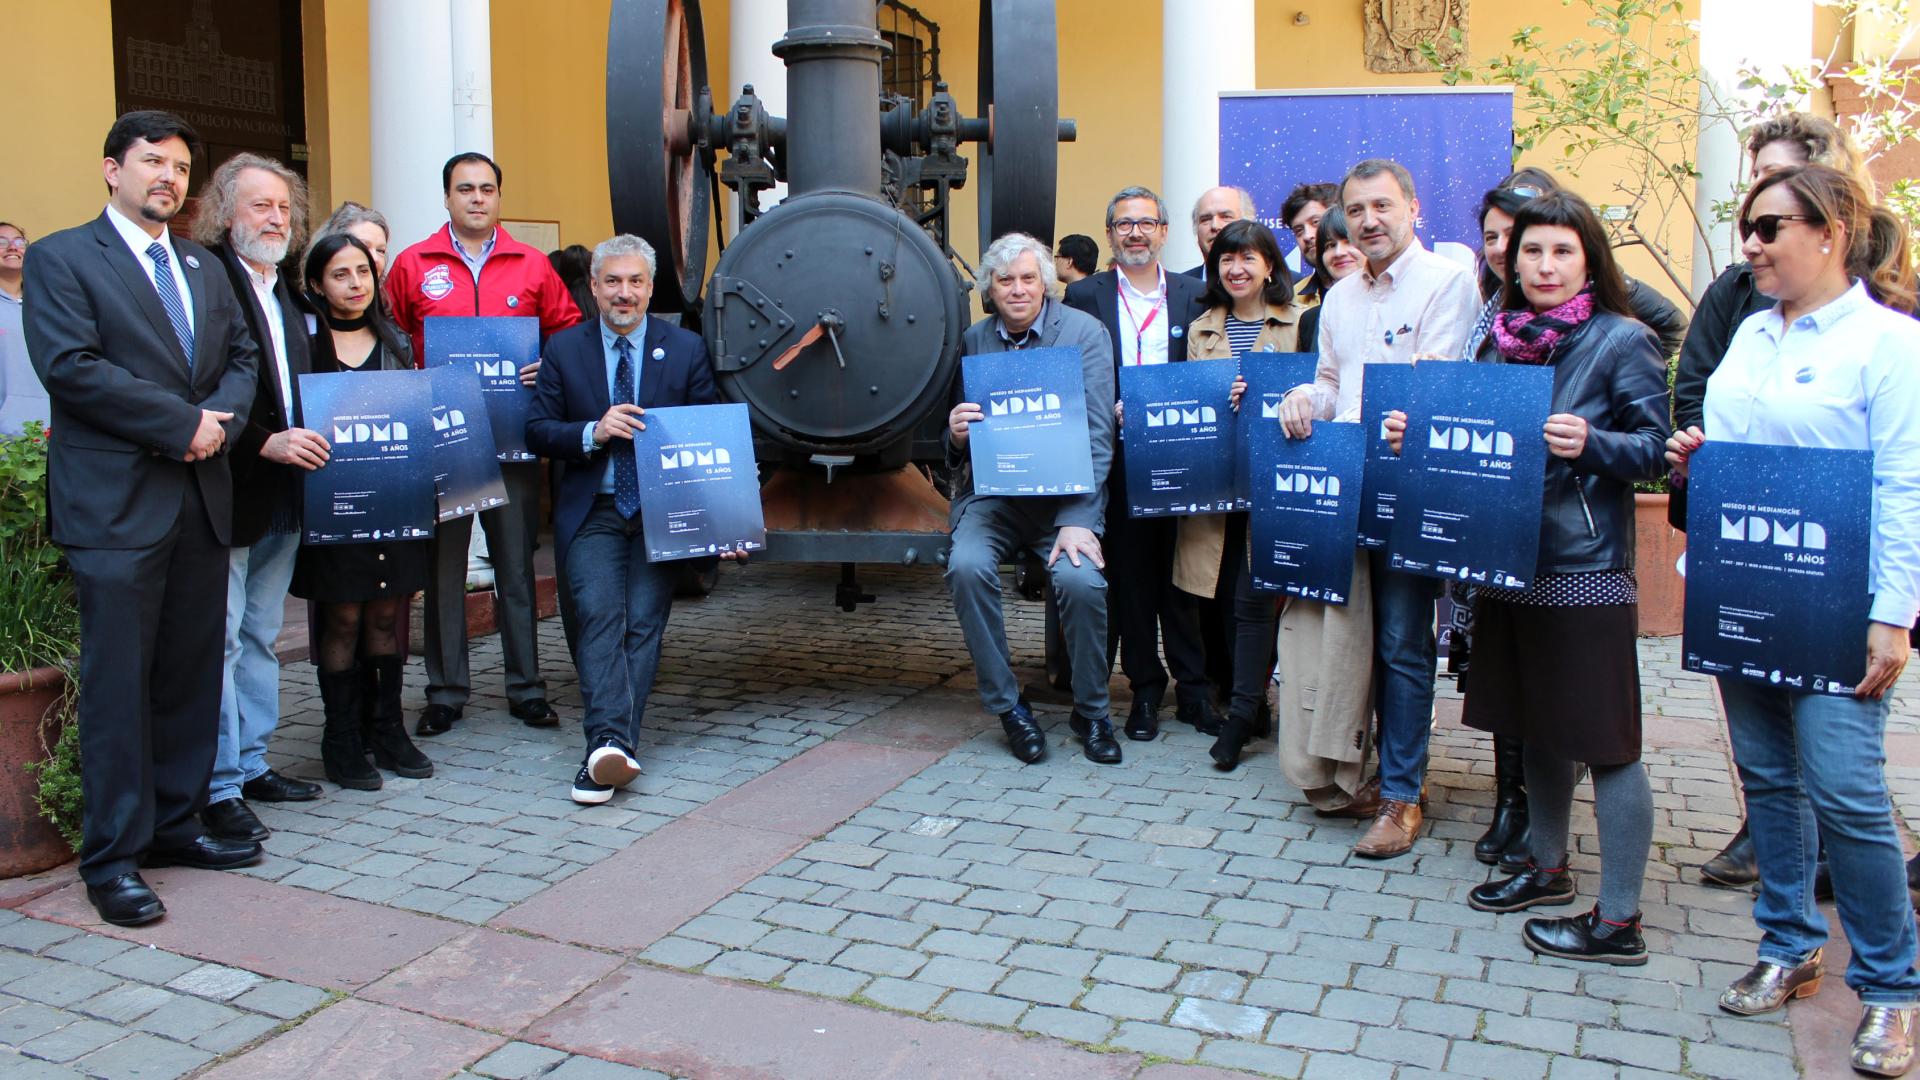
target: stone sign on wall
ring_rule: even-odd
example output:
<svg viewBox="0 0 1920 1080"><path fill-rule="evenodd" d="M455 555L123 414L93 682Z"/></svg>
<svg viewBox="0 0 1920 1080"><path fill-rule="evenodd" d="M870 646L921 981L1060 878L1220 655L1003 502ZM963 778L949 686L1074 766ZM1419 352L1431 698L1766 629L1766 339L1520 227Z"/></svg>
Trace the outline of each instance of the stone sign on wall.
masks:
<svg viewBox="0 0 1920 1080"><path fill-rule="evenodd" d="M1368 70L1377 73L1426 72L1436 70L1421 54L1421 45L1428 42L1433 46L1442 65L1458 64L1467 58L1466 37L1468 26L1468 0L1365 0L1363 19L1365 30L1364 49Z"/></svg>

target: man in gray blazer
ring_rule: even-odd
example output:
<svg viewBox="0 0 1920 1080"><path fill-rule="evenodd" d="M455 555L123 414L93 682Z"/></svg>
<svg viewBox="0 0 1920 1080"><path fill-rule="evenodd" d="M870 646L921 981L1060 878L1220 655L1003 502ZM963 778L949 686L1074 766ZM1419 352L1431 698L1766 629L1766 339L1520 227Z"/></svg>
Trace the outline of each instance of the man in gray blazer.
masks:
<svg viewBox="0 0 1920 1080"><path fill-rule="evenodd" d="M64 548L77 588L81 619L79 724L85 805L80 870L90 899L107 922L134 926L161 917L165 908L137 872L139 866L185 865L219 870L257 861L261 845L204 835L197 816L207 797L221 700L223 634L232 501L226 448L240 436L253 400L260 352L213 254L165 229L185 200L195 132L171 114L142 110L117 119L105 141L103 172L111 197L102 215L90 223L52 234L30 248L24 329L33 363L51 398L50 511L53 539Z"/></svg>
<svg viewBox="0 0 1920 1080"><path fill-rule="evenodd" d="M969 424L985 419L980 404L962 400L951 409L945 441L948 464L955 469L950 519L953 542L945 576L975 668L983 706L1000 717L1014 756L1030 764L1046 756L1046 740L1019 688L1005 634L999 566L1017 550L1028 549L1045 561L1072 665L1075 703L1071 724L1090 760L1110 764L1122 760L1109 718L1106 583L1099 536L1103 528L1106 482L1114 449L1114 369L1109 335L1097 319L1049 298L1056 281L1050 250L1031 235L1009 234L995 241L982 258L978 279L995 312L963 334L963 354L976 355L1060 346L1080 349L1095 489L1084 495L1003 497L975 495L969 456Z"/></svg>

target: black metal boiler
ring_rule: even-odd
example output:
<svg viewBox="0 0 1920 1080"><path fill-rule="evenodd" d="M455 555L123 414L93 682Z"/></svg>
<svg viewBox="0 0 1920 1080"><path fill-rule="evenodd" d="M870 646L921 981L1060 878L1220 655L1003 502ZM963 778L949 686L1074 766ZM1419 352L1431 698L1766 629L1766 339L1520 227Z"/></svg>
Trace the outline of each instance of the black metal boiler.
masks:
<svg viewBox="0 0 1920 1080"><path fill-rule="evenodd" d="M648 239L660 256L652 307L703 333L723 396L751 406L771 559L843 563L838 600L848 611L864 599L853 574L857 562L944 563L948 544L940 443L962 335L972 316L972 271L948 243L951 193L969 181L963 144L977 148L980 247L1008 231L1028 232L1052 244L1058 143L1074 139L1073 123L1059 119L1055 14L1047 0L982 0L979 108L969 117L940 82L922 105L882 92L881 63L890 45L878 28L875 0L788 0L788 31L771 49L787 65L789 117L770 116L749 85L725 112L714 112L698 0L613 0L607 66L608 161L615 227ZM710 217L717 217L722 183L738 195L734 231L725 237L711 279L706 276ZM784 200L763 211L759 197L781 181L789 187Z"/></svg>

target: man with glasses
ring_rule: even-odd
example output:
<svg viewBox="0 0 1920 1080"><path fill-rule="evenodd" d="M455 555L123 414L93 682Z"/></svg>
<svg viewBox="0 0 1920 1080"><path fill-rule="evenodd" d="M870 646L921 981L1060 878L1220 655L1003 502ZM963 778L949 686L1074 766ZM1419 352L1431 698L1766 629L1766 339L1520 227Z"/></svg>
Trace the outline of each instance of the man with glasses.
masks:
<svg viewBox="0 0 1920 1080"><path fill-rule="evenodd" d="M1293 389L1282 403L1282 424L1291 438L1307 438L1315 420L1358 421L1364 364L1412 362L1416 357L1460 357L1479 306L1471 270L1425 248L1412 230L1420 208L1411 175L1397 161L1370 159L1353 166L1340 188L1351 237L1367 259L1363 268L1331 287L1322 302L1318 344L1320 356L1315 382ZM1377 776L1339 816L1373 818L1373 824L1353 850L1364 858L1391 858L1408 852L1421 826L1437 657L1434 623L1439 580L1390 570L1383 548L1370 553L1374 624L1374 688L1380 722Z"/></svg>
<svg viewBox="0 0 1920 1080"><path fill-rule="evenodd" d="M1105 545L1109 568L1109 669L1116 646L1134 697L1125 728L1129 739L1148 742L1158 735L1158 711L1168 684L1168 665L1177 681L1179 717L1205 733L1216 734L1220 720L1210 698L1196 599L1175 589L1171 581L1177 518L1131 519L1128 514L1123 443L1108 478ZM1105 219L1116 268L1091 275L1065 290L1066 305L1096 317L1109 331L1116 363L1115 427L1122 420L1117 395L1117 368L1186 360L1186 327L1203 312L1204 285L1192 276L1167 274L1158 257L1168 235L1165 205L1151 189L1135 186L1122 189L1110 201ZM1163 666L1158 652L1164 642L1168 664Z"/></svg>
<svg viewBox="0 0 1920 1080"><path fill-rule="evenodd" d="M1183 272L1185 276L1205 281L1207 260L1213 239L1229 224L1237 220L1251 220L1257 216L1251 194L1241 188L1229 186L1217 186L1206 191L1197 199L1192 211L1192 224L1202 259L1201 264Z"/></svg>
<svg viewBox="0 0 1920 1080"><path fill-rule="evenodd" d="M51 403L29 360L23 332L24 262L28 242L23 230L9 222L0 222L0 435L18 435L28 422L48 423Z"/></svg>

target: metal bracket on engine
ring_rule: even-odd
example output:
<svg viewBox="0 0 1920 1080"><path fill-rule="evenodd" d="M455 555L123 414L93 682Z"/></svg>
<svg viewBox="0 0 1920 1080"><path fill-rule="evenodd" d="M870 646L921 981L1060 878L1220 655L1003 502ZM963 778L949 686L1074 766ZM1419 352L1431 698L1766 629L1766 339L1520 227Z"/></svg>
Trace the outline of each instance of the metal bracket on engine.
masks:
<svg viewBox="0 0 1920 1080"><path fill-rule="evenodd" d="M713 339L712 362L715 372L740 372L781 349L781 344L793 331L795 322L779 305L744 278L715 275L709 286L715 316L708 330ZM747 313L741 314L740 304L746 305Z"/></svg>

